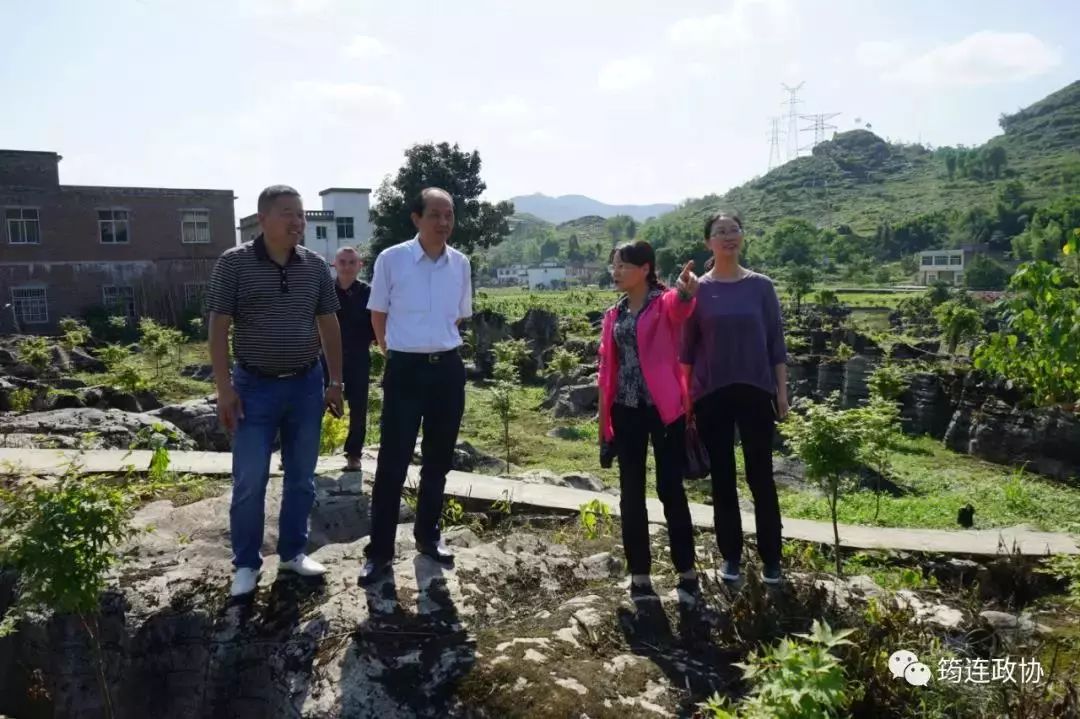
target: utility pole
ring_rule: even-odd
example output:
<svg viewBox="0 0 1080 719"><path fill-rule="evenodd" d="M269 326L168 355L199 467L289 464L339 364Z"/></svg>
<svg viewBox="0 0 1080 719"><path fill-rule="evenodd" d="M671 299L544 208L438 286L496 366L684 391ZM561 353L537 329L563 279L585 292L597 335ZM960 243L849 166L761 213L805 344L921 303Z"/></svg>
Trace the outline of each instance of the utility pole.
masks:
<svg viewBox="0 0 1080 719"><path fill-rule="evenodd" d="M781 127L782 117L778 116L770 118L770 145L768 167L768 172L783 163L781 152L780 139L782 134Z"/></svg>
<svg viewBox="0 0 1080 719"><path fill-rule="evenodd" d="M815 146L825 141L825 131L828 129L838 129L837 126L827 122L843 113L817 113L819 114L799 115L800 119L810 121L811 125L802 128L801 132L814 132L814 139L812 144L801 149L811 149Z"/></svg>
<svg viewBox="0 0 1080 719"><path fill-rule="evenodd" d="M802 101L798 99L798 93L805 83L801 81L798 85L791 87L786 84L782 84L783 89L789 94L789 98L783 104L787 104L788 110L787 114L788 120L788 124L786 141L787 147L787 160L789 161L799 156L798 137L799 130L798 125L799 116L797 112L797 107Z"/></svg>

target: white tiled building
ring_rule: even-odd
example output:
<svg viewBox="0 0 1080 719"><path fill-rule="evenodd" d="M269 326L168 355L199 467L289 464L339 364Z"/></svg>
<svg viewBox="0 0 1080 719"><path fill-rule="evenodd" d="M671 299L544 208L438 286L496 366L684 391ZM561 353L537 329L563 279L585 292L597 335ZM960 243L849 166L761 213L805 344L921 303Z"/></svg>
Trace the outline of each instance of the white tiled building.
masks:
<svg viewBox="0 0 1080 719"><path fill-rule="evenodd" d="M322 210L305 210L307 222L303 244L331 262L339 247L350 246L361 248L370 242L372 231L369 219L370 189L360 188L329 188L319 193L322 200ZM260 234L257 215L250 215L240 220L240 240L245 243Z"/></svg>
<svg viewBox="0 0 1080 719"><path fill-rule="evenodd" d="M965 269L977 255L985 254L985 245L973 245L955 249L929 250L917 253L916 257L918 265L918 283L922 285L929 285L939 282L944 282L958 286L963 285Z"/></svg>

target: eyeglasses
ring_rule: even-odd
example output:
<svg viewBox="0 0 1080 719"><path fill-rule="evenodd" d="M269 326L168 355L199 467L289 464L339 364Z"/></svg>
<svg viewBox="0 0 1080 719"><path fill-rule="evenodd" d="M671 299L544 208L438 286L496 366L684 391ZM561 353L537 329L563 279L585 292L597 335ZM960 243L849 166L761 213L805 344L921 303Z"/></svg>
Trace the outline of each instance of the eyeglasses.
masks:
<svg viewBox="0 0 1080 719"><path fill-rule="evenodd" d="M743 229L736 227L734 228L719 228L711 230L709 237L712 238L728 236L738 236L743 234Z"/></svg>

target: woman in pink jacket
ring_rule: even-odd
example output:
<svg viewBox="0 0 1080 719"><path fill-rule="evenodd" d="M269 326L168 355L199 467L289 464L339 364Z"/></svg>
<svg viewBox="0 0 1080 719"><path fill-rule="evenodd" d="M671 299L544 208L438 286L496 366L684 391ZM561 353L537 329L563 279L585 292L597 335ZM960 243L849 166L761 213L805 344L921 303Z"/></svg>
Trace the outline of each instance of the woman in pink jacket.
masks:
<svg viewBox="0 0 1080 719"><path fill-rule="evenodd" d="M648 443L652 441L657 473L657 493L663 505L669 534L673 564L680 575L679 600L692 605L700 594L694 563L693 531L687 499L682 482L682 469L685 452L685 412L688 402L686 379L678 363L682 326L694 310L697 279L692 272L692 262L685 266L675 289L666 289L656 278L654 249L646 242L639 241L618 247L613 254L612 271L615 285L625 293L614 307L605 312L599 354L599 416L602 442L613 442L619 466L623 544L631 578L630 594L633 601L659 599L651 587L650 572L651 561L646 503L646 463Z"/></svg>

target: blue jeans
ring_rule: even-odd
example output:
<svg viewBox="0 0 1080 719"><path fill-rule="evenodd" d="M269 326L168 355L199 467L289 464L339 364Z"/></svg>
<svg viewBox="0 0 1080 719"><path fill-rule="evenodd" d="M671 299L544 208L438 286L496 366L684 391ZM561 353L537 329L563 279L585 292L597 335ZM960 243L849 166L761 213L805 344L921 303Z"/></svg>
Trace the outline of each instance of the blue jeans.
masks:
<svg viewBox="0 0 1080 719"><path fill-rule="evenodd" d="M233 492L230 510L231 543L236 567L258 569L263 561L260 552L263 540L265 495L274 440L280 431L284 475L277 552L282 560L290 560L305 550L308 537L308 522L315 496L314 476L320 442L324 397L321 367L317 363L307 373L294 377L273 379L257 376L237 366L233 373L233 383L242 403L243 418L239 420L233 443Z"/></svg>

